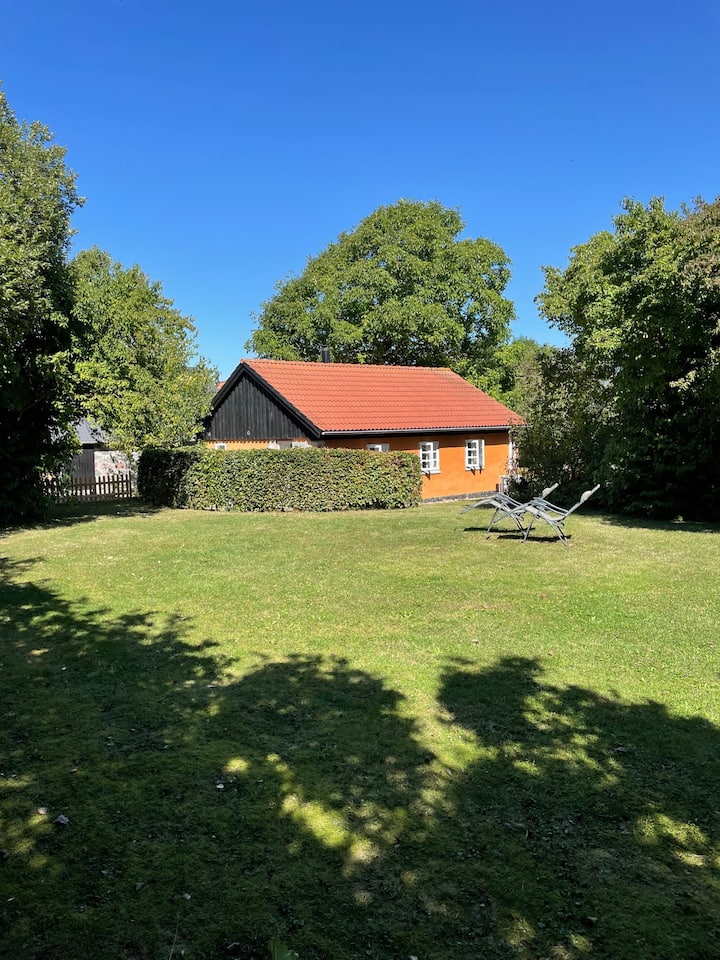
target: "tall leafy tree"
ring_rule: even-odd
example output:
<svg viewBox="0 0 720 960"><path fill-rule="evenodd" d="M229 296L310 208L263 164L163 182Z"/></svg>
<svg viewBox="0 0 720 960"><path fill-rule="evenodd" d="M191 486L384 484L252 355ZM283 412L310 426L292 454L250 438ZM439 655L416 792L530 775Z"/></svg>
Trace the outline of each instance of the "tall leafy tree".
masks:
<svg viewBox="0 0 720 960"><path fill-rule="evenodd" d="M570 337L577 369L592 378L605 399L601 406L602 434L586 453L586 470L604 483L606 501L615 507L648 516L720 516L720 298L719 241L720 200L710 205L701 201L679 212L667 210L659 198L646 205L628 199L614 222L615 232L602 232L574 250L565 271L547 267L545 289L538 299L542 314ZM586 422L597 426L599 413L587 407Z"/></svg>
<svg viewBox="0 0 720 960"><path fill-rule="evenodd" d="M121 449L131 452L151 446L178 446L193 440L209 411L218 373L201 358L196 358L196 330L190 319L182 315L163 294L161 284L149 280L137 265L126 269L99 248L79 252L72 263L74 290L74 314L88 332L84 358L77 364L78 386L86 415L103 429L111 441Z"/></svg>
<svg viewBox="0 0 720 960"><path fill-rule="evenodd" d="M524 384L522 412L527 423L513 429L513 438L519 450L524 480L530 482L530 492L539 493L540 489L553 482L560 484L556 499L574 502L587 484L597 462L597 451L602 448L605 437L608 405L611 401L604 383L595 376L591 368L580 360L573 348L544 347L535 360L532 378Z"/></svg>
<svg viewBox="0 0 720 960"><path fill-rule="evenodd" d="M486 371L498 346L507 341L514 312L512 303L503 296L510 274L508 258L500 247L486 239L460 239L464 224L459 213L436 202L403 201L379 208L349 233L343 233L318 256L310 258L302 275L280 282L275 295L265 303L248 346L260 356L283 359L317 360L326 345L335 361L421 365L446 365L474 379Z"/></svg>
<svg viewBox="0 0 720 960"><path fill-rule="evenodd" d="M0 478L0 521L15 521L38 514L42 506L42 476L54 470L66 457L72 443L71 425L76 414L73 385L73 347L81 335L82 324L71 313L72 293L67 264L72 212L83 202L76 192L76 176L65 164L66 149L54 143L49 128L39 123L19 123L0 89Z"/></svg>
<svg viewBox="0 0 720 960"><path fill-rule="evenodd" d="M541 345L530 337L520 337L502 345L496 350L491 364L481 376L477 378L477 385L524 418L529 414L533 400L539 388L539 381L542 375L542 362L554 351L547 345Z"/></svg>

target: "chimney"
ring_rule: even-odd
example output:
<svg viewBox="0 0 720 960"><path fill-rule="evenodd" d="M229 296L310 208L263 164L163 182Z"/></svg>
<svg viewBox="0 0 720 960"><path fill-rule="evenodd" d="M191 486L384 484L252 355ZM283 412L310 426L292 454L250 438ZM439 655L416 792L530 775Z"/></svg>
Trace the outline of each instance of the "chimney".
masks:
<svg viewBox="0 0 720 960"><path fill-rule="evenodd" d="M323 346L321 353L321 363L330 363L330 350L327 346Z"/></svg>

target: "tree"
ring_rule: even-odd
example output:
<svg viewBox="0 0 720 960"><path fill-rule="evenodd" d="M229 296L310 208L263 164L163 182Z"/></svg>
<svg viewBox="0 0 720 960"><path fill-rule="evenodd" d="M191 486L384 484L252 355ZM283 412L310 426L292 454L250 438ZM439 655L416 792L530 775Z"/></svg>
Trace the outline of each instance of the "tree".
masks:
<svg viewBox="0 0 720 960"><path fill-rule="evenodd" d="M436 202L425 203L402 200L393 205L381 207L362 221L352 233L343 233L319 255L309 259L302 275L278 283L276 295L265 303L247 347L265 358L319 360L323 346L329 348L335 361L421 365L446 365L473 379L485 372L497 347L507 340L514 313L512 303L502 296L510 277L509 262L501 248L485 239L457 239L464 225L459 213Z"/></svg>
<svg viewBox="0 0 720 960"><path fill-rule="evenodd" d="M520 337L502 345L496 350L491 364L481 376L476 379L477 385L524 418L527 418L538 390L543 358L548 358L553 351L548 345L541 345L530 337Z"/></svg>
<svg viewBox="0 0 720 960"><path fill-rule="evenodd" d="M602 232L574 250L566 270L546 268L546 287L537 300L545 317L569 336L577 369L593 380L604 397L602 404L602 435L587 453L585 470L603 483L606 503L629 512L662 517L685 516L720 517L720 245L720 199L709 205L699 200L693 208L667 212L661 199L652 199L647 206L626 199L622 213L614 218L615 233ZM585 422L598 424L598 411L586 408Z"/></svg>
<svg viewBox="0 0 720 960"><path fill-rule="evenodd" d="M518 448L524 481L529 482L528 492L535 494L554 481L559 484L558 499L574 502L588 484L588 476L592 476L597 452L602 447L606 430L608 397L604 386L580 360L573 348L546 347L536 358L534 378L526 385L523 397L523 415L527 424L513 429L513 439Z"/></svg>
<svg viewBox="0 0 720 960"><path fill-rule="evenodd" d="M0 475L0 521L16 521L39 514L43 503L43 473L53 471L67 456L72 444L71 426L76 415L72 383L73 347L82 338L82 324L73 318L67 260L72 212L83 202L76 192L76 175L65 166L65 149L53 143L53 136L42 123L19 123L0 89Z"/></svg>
<svg viewBox="0 0 720 960"><path fill-rule="evenodd" d="M149 280L137 265L126 269L97 247L79 253L72 262L74 289L74 315L89 333L85 357L78 364L78 388L86 415L101 428L120 449L130 452L153 446L176 447L192 441L196 436L209 410L218 375L202 358L193 362L196 345L196 331L190 319L182 315L162 293L161 284Z"/></svg>

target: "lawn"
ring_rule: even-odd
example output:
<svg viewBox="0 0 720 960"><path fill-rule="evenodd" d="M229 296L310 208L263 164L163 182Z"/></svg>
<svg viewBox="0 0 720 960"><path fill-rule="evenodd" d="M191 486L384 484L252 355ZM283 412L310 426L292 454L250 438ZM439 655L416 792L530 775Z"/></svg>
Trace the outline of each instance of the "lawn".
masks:
<svg viewBox="0 0 720 960"><path fill-rule="evenodd" d="M277 935L304 960L496 960L595 960L717 960L720 956L720 715L718 640L720 617L720 530L684 524L632 524L582 512L569 520L570 547L537 535L524 545L508 533L485 540L480 509L461 516L457 504L436 504L399 512L250 515L145 510L137 506L65 514L49 524L0 536L0 957L15 960L167 960L172 957L269 959L268 941Z"/></svg>

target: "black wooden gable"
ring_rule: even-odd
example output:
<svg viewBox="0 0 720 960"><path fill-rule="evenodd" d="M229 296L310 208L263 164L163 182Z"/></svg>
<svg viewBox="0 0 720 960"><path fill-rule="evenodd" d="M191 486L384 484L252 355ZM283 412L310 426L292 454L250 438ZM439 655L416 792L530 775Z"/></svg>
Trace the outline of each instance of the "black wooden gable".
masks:
<svg viewBox="0 0 720 960"><path fill-rule="evenodd" d="M216 396L206 435L207 440L222 441L303 439L310 440L319 440L320 432L271 389L247 367L242 367L221 389Z"/></svg>

